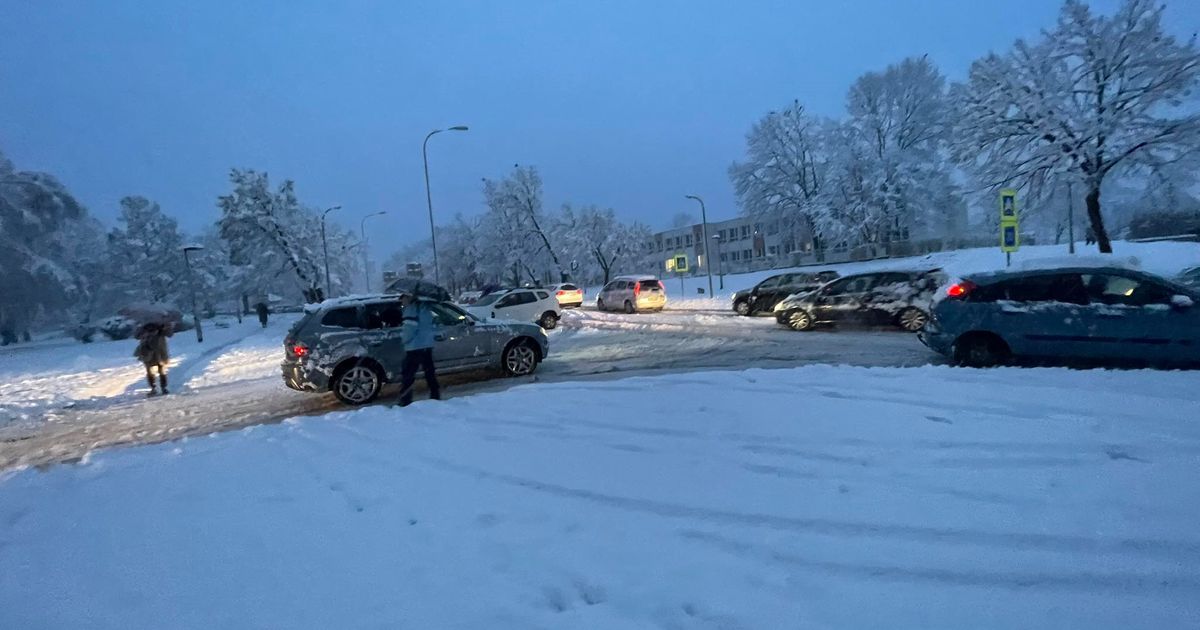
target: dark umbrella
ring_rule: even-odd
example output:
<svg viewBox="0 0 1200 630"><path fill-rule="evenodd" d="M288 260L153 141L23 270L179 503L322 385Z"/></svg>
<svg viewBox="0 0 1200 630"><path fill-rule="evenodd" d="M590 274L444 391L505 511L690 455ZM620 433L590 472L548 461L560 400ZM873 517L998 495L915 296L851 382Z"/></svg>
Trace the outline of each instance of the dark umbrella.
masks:
<svg viewBox="0 0 1200 630"><path fill-rule="evenodd" d="M450 301L451 297L447 290L439 285L427 281L410 278L399 278L387 287L387 293L404 294L419 298L440 301Z"/></svg>
<svg viewBox="0 0 1200 630"><path fill-rule="evenodd" d="M172 307L159 304L132 304L119 310L117 314L141 324L175 325L182 321L182 314L179 310Z"/></svg>

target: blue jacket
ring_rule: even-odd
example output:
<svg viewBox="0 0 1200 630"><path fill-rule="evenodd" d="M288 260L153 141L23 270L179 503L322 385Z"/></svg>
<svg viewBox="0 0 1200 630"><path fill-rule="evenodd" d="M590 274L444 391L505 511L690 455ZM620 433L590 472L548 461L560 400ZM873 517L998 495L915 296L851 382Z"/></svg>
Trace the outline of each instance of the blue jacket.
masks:
<svg viewBox="0 0 1200 630"><path fill-rule="evenodd" d="M422 300L416 300L404 309L403 322L401 337L407 350L429 349L434 347L435 339L435 327L433 319L433 313L428 303Z"/></svg>

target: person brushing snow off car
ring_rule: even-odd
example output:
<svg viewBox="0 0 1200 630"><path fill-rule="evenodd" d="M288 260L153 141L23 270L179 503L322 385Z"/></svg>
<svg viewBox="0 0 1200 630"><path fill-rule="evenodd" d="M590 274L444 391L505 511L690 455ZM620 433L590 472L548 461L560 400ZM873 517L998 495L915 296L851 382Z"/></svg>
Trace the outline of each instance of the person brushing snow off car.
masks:
<svg viewBox="0 0 1200 630"><path fill-rule="evenodd" d="M441 400L440 387L437 379L433 358L433 350L435 339L433 312L428 303L406 294L401 298L400 303L403 309L403 323L401 334L405 350L401 371L401 392L399 404L402 408L412 403L416 371L422 369L428 387L430 400Z"/></svg>
<svg viewBox="0 0 1200 630"><path fill-rule="evenodd" d="M169 358L167 339L172 333L170 324L152 323L141 324L135 333L138 343L133 354L145 365L147 379L150 389L148 396L155 396L159 393L155 380L154 371L157 367L158 384L162 394L168 394L167 381L167 369Z"/></svg>

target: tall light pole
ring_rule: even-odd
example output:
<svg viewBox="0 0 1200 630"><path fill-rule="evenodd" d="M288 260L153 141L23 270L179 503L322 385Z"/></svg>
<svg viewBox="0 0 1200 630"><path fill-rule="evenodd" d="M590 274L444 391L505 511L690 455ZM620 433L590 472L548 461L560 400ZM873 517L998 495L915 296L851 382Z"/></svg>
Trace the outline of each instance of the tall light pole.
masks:
<svg viewBox="0 0 1200 630"><path fill-rule="evenodd" d="M363 247L364 268L365 290L366 294L370 292L369 250L369 248L365 234L365 223L367 219L386 214L386 211L380 211L364 216L360 222L361 243Z"/></svg>
<svg viewBox="0 0 1200 630"><path fill-rule="evenodd" d="M1067 184L1068 208L1068 228L1069 250L1069 254L1075 254L1075 250L1074 231L1073 226L1074 222L1073 211L1073 191L1072 184L1069 180Z"/></svg>
<svg viewBox="0 0 1200 630"><path fill-rule="evenodd" d="M722 254L722 250L721 246L722 238L720 234L714 234L711 238L717 242L717 246L718 254L717 252L718 270L719 280L720 286L718 287L722 290L724 289L723 282L723 266L721 258Z"/></svg>
<svg viewBox="0 0 1200 630"><path fill-rule="evenodd" d="M437 252L435 228L432 207L430 183L429 182L429 172L427 154L427 145L429 140L432 136L445 131L468 131L467 125L460 125L449 128L445 130L439 129L431 131L425 138L422 147L422 151L424 167L424 172L431 237L431 242L435 274L435 283L440 285L440 271Z"/></svg>
<svg viewBox="0 0 1200 630"><path fill-rule="evenodd" d="M702 212L702 233L704 244L704 266L706 270L708 278L708 286L709 296L712 297L713 293L713 288L711 268L711 260L709 255L706 211L704 202L699 196L693 195L686 195L686 198L695 200L700 203Z"/></svg>
<svg viewBox="0 0 1200 630"><path fill-rule="evenodd" d="M325 285L326 298L333 297L331 289L328 250L326 236L326 217L332 211L340 209L340 205L328 208L324 211L321 218L321 233L324 257Z"/></svg>
<svg viewBox="0 0 1200 630"><path fill-rule="evenodd" d="M193 320L198 343L203 343L203 333L197 307L196 294L194 276L190 265L189 252L202 250L204 248L199 245L187 245L182 248L188 275L191 297Z"/></svg>

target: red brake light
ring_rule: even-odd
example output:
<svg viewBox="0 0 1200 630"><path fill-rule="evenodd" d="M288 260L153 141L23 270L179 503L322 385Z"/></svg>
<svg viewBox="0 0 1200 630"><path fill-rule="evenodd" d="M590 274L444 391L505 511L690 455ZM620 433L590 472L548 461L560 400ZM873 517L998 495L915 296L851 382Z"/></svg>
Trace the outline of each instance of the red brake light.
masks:
<svg viewBox="0 0 1200 630"><path fill-rule="evenodd" d="M291 351L297 358L303 357L307 355L309 351L307 347L302 344L298 343L293 343L289 346Z"/></svg>
<svg viewBox="0 0 1200 630"><path fill-rule="evenodd" d="M967 296L976 286L974 283L964 280L948 287L946 291L948 297L955 298L961 298Z"/></svg>
<svg viewBox="0 0 1200 630"><path fill-rule="evenodd" d="M639 294L641 289L641 284L642 283L638 282L634 284L634 295L636 298Z"/></svg>
<svg viewBox="0 0 1200 630"><path fill-rule="evenodd" d="M556 294L558 296L562 296L566 294L566 291L562 290L558 290Z"/></svg>

